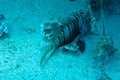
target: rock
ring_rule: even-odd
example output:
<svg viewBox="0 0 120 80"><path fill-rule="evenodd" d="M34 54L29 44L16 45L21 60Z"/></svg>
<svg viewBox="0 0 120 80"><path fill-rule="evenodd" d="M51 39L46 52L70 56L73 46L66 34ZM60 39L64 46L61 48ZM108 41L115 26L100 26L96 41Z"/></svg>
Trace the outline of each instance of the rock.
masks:
<svg viewBox="0 0 120 80"><path fill-rule="evenodd" d="M2 34L7 34L8 32L8 28L7 28L4 15L0 14L0 37L4 35Z"/></svg>

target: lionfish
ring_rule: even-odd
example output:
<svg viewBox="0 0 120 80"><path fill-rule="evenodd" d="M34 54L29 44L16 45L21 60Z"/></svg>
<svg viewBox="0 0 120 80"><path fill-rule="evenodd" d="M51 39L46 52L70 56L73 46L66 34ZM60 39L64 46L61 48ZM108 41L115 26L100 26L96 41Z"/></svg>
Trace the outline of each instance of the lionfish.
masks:
<svg viewBox="0 0 120 80"><path fill-rule="evenodd" d="M42 24L41 25L42 29L43 27L42 33L45 40L49 42L49 43L43 46L42 49L40 61L40 65L45 59L47 59L52 55L55 50L66 45L68 45L74 41L76 41L78 46L78 48L82 53L84 50L83 48L83 50L79 48L81 48L86 46L82 45L83 44L85 43L82 40L82 38L91 32L90 20L90 16L89 12L85 13L81 10L80 11L72 13L70 16L65 19L62 20L57 22L49 23L50 22Z"/></svg>

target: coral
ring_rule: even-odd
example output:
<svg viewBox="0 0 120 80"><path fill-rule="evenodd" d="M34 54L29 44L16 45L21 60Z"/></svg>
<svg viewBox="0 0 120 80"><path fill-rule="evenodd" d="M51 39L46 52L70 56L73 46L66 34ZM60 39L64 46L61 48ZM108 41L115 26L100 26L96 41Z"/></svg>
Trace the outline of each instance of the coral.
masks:
<svg viewBox="0 0 120 80"><path fill-rule="evenodd" d="M110 36L106 36L104 35L103 37L103 34L100 38L100 41L98 42L96 46L97 56L97 64L99 68L101 75L100 79L98 80L111 80L111 78L106 74L105 69L105 63L108 59L111 55L112 57L112 53L113 55L118 49L117 50L114 46L114 43L111 37Z"/></svg>
<svg viewBox="0 0 120 80"><path fill-rule="evenodd" d="M90 2L91 8L96 17L97 20L99 20L101 13L100 15L101 9L101 8L105 9L104 10L105 15L107 16L111 14L115 14L117 12L117 8L116 8L118 4L119 6L119 2L118 0L116 5L116 1L112 0L89 0ZM102 7L101 6L102 4Z"/></svg>
<svg viewBox="0 0 120 80"><path fill-rule="evenodd" d="M96 46L96 50L98 54L99 60L105 61L103 60L105 60L110 56L115 53L118 49L117 50L114 46L114 43L111 37L107 36L101 36L101 38L99 42L98 42Z"/></svg>
<svg viewBox="0 0 120 80"><path fill-rule="evenodd" d="M97 21L95 15L93 13L92 6L90 2L91 2L91 0L87 0L88 8L88 10L90 14L90 20L91 32L95 34L98 34L98 29L96 25Z"/></svg>
<svg viewBox="0 0 120 80"><path fill-rule="evenodd" d="M111 37L106 35L106 33L105 26L106 28L105 24L104 13L103 4L104 0L100 0L100 7L101 7L100 11L101 15L102 27L102 33L100 39L100 40L97 44L97 45L96 49L100 60L104 61L105 60L111 55L117 51L118 50L114 47L114 43Z"/></svg>

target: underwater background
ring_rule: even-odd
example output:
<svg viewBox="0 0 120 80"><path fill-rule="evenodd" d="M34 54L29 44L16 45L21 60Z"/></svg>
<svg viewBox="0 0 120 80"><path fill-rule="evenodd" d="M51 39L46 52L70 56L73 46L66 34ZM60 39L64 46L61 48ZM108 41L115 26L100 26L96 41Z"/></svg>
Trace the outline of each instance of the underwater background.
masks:
<svg viewBox="0 0 120 80"><path fill-rule="evenodd" d="M0 80L120 80L120 25L120 0L0 0ZM69 51L64 51L60 48L56 50L55 51L51 57L41 66L40 62L41 52L41 48L47 43L42 39L41 30L42 30L41 25L43 23L52 22L56 22L60 19L64 19L67 16L74 12L79 11L79 10L83 10L85 12L90 9L91 14L95 19L95 25L97 26L91 28L93 33L95 33L84 38L86 46L84 53ZM46 48L42 49L46 50ZM93 25L92 22L91 25Z"/></svg>

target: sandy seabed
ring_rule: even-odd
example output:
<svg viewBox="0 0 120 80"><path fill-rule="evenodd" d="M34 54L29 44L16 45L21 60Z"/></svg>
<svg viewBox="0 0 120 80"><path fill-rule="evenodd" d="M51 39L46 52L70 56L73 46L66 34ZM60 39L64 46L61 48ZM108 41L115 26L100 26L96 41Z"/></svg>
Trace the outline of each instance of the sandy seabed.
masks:
<svg viewBox="0 0 120 80"><path fill-rule="evenodd" d="M42 43L41 36L41 29L40 24L45 22L49 22L50 20L55 19L64 18L64 17L69 15L71 12L76 11L82 9L86 9L87 5L84 1L79 0L73 1L72 2L68 0L0 0L0 14L3 14L6 18L7 25L9 31L7 36L1 38L0 41L0 80L99 80L101 76L101 69L96 64L95 57L97 54L95 51L95 46L98 39L97 37L93 36L88 37L88 39L86 39L86 44L87 44L85 52L79 55L79 56L74 55L70 55L73 53L69 53L58 50L55 53L49 60L42 69L39 63L40 53L40 48ZM115 44L114 44L117 49L120 49L120 23L119 18L120 20L120 14L113 14L112 16L106 17L105 18L106 33L113 38ZM111 56L105 64L104 69L107 76L113 80L120 80L120 51L118 50L115 54ZM99 21L97 24L100 29L101 25Z"/></svg>

